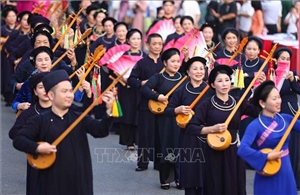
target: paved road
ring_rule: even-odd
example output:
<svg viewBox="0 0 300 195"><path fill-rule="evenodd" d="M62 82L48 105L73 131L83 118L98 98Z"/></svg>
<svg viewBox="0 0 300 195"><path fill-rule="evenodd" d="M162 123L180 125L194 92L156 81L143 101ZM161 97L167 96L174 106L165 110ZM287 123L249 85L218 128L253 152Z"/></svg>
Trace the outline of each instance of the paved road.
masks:
<svg viewBox="0 0 300 195"><path fill-rule="evenodd" d="M118 194L127 195L153 195L157 194L164 195L183 195L184 191L176 189L174 182L169 190L161 190L159 187L159 172L152 169L153 165L151 164L149 170L142 172L135 172L136 161L135 163L136 153L123 150L124 147L118 144L119 136L111 133L108 137L100 139L95 139L90 136L90 144L94 174L94 190L95 194L114 195ZM8 137L8 132L15 120L15 115L10 108L5 107L3 102L0 102L1 116L1 168L1 189L2 187L1 194L25 194L25 184L26 158L25 154L18 151L13 148L11 140ZM253 171L247 171L247 193L252 195Z"/></svg>

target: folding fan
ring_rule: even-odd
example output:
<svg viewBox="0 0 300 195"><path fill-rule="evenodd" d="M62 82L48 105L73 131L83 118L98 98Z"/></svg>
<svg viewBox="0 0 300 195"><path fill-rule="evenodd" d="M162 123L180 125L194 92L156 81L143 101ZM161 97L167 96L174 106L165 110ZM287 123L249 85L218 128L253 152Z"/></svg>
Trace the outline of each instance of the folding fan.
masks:
<svg viewBox="0 0 300 195"><path fill-rule="evenodd" d="M179 38L175 42L173 46L174 47L180 50L185 46L187 46L189 49L189 57L191 58L195 56L199 56L203 57L208 53L206 43L203 36L202 32L201 32L196 29L194 29L190 31L190 32L183 36ZM180 56L181 62L184 58L184 54L182 52Z"/></svg>
<svg viewBox="0 0 300 195"><path fill-rule="evenodd" d="M105 64L108 64L116 62L124 53L130 49L130 46L126 44L120 44L122 45L118 45L111 48L105 53L103 57L99 60L98 65L101 66Z"/></svg>
<svg viewBox="0 0 300 195"><path fill-rule="evenodd" d="M163 50L164 51L168 49L173 48L175 43L175 39L170 40L164 47Z"/></svg>
<svg viewBox="0 0 300 195"><path fill-rule="evenodd" d="M167 36L175 32L176 30L174 26L174 24L172 20L170 19L163 19L158 21L157 21L148 31L145 38L145 43L147 40L149 35L155 33L160 34L162 37L164 42L166 40Z"/></svg>
<svg viewBox="0 0 300 195"><path fill-rule="evenodd" d="M142 56L135 56L123 55L116 61L107 65L107 69L108 68L118 73L118 74L122 74L128 67L129 69L129 70L124 76L124 78L128 78L130 75L132 69L139 60L143 58Z"/></svg>
<svg viewBox="0 0 300 195"><path fill-rule="evenodd" d="M288 62L278 61L277 63L276 76L276 80L274 80L276 88L280 91L281 88L285 79L289 73L290 69L290 62Z"/></svg>

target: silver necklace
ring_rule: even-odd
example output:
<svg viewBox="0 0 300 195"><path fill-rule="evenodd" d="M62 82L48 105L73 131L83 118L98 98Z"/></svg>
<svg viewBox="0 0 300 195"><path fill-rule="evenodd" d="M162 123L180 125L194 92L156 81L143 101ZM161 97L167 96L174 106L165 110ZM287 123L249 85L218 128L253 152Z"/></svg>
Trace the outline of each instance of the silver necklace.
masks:
<svg viewBox="0 0 300 195"><path fill-rule="evenodd" d="M229 96L232 100L232 104L228 106L219 105L214 99L215 95L211 98L211 102L213 106L219 110L224 111L230 111L234 108L236 104L236 100L231 96L229 94Z"/></svg>
<svg viewBox="0 0 300 195"><path fill-rule="evenodd" d="M9 29L11 28L7 25L6 24L5 28L7 31L8 32L13 32L11 31L15 29Z"/></svg>
<svg viewBox="0 0 300 195"><path fill-rule="evenodd" d="M143 56L143 52L144 51L140 50L137 52L140 53L141 52L140 56L142 57ZM128 54L129 56L133 56L130 54L132 53L129 49Z"/></svg>
<svg viewBox="0 0 300 195"><path fill-rule="evenodd" d="M117 43L117 39L115 39L115 46L120 45Z"/></svg>
<svg viewBox="0 0 300 195"><path fill-rule="evenodd" d="M233 57L231 56L233 55L230 55L226 54L226 51L224 47L223 51L224 55L229 58Z"/></svg>
<svg viewBox="0 0 300 195"><path fill-rule="evenodd" d="M88 24L87 21L84 25L84 30L86 31L89 27L88 28Z"/></svg>
<svg viewBox="0 0 300 195"><path fill-rule="evenodd" d="M207 45L207 47L208 49L216 47L215 46L215 44L212 40L211 46Z"/></svg>
<svg viewBox="0 0 300 195"><path fill-rule="evenodd" d="M244 64L245 66L246 67L251 68L256 66L259 62L259 58L257 58L257 62L255 64L251 65L247 65L246 62L249 60L247 59Z"/></svg>
<svg viewBox="0 0 300 195"><path fill-rule="evenodd" d="M40 115L40 113L37 109L36 107L37 103L34 105L35 112L39 115Z"/></svg>
<svg viewBox="0 0 300 195"><path fill-rule="evenodd" d="M114 42L115 42L115 46L119 45L126 44L126 40L123 44L120 40L120 44L117 43L118 39L116 38Z"/></svg>
<svg viewBox="0 0 300 195"><path fill-rule="evenodd" d="M288 103L287 103L290 110L293 116L295 116L296 112L297 112L290 103L289 101ZM298 107L299 109L299 103L297 103Z"/></svg>
<svg viewBox="0 0 300 195"><path fill-rule="evenodd" d="M189 83L186 83L185 88L187 89L185 90L189 92L189 93L197 95L201 93L202 92L193 92L188 89L188 84L191 82L187 82ZM201 85L200 83L200 85L199 88ZM191 85L192 85L192 84L191 83Z"/></svg>
<svg viewBox="0 0 300 195"><path fill-rule="evenodd" d="M261 119L261 114L259 114L259 118L258 116L259 121L264 128L269 130L273 132L280 132L285 129L286 125L286 123L283 117L278 113L276 113L281 119L282 121L283 119L283 124L284 124L282 128L279 130L275 130L271 129L264 124Z"/></svg>
<svg viewBox="0 0 300 195"><path fill-rule="evenodd" d="M201 142L206 143L206 138L200 137L202 136L197 136L197 137Z"/></svg>
<svg viewBox="0 0 300 195"><path fill-rule="evenodd" d="M176 74L179 74L179 78L174 79L168 78L166 78L168 77L163 74L165 73L162 73L162 76L167 80L172 81L176 81L181 80L182 76L181 74L177 72ZM174 74L174 76L175 76L175 75Z"/></svg>
<svg viewBox="0 0 300 195"><path fill-rule="evenodd" d="M103 36L102 37L103 42L107 44L111 44L111 42L105 40L105 35Z"/></svg>

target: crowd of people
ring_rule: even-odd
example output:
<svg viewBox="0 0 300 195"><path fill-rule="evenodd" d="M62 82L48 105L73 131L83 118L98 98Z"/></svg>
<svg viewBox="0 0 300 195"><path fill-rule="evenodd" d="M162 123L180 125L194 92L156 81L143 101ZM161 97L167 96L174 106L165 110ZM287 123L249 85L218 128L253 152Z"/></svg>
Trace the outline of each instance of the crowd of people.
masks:
<svg viewBox="0 0 300 195"><path fill-rule="evenodd" d="M150 161L154 161L154 169L159 171L158 182L162 190L168 190L172 182L187 195L221 195L225 194L236 195L246 194L246 169L255 169L254 194L296 194L300 186L299 150L300 136L300 120L296 121L288 138L283 140L282 148L274 150L284 136L299 108L300 79L296 70L290 70L292 51L284 46L270 52L270 61L259 57L264 44L258 35L286 32L297 37L297 24L300 1L255 1L245 0L238 2L232 0L216 1L122 1L97 1L83 0L70 2L38 1L29 7L19 1L2 2L1 49L1 94L7 106L11 106L18 118L9 133L15 148L35 157L56 154L56 161L48 169L38 169L28 162L26 194L93 194L93 175L87 133L96 138L107 137L111 131L120 135L119 143L131 151L137 150L138 157L136 171L147 171ZM282 161L278 173L268 177L263 174L266 163L273 160ZM223 136L219 142L229 144L220 149L211 144L212 135ZM118 84L112 85L112 78L124 73L127 68L131 69ZM76 122L73 128L61 141L56 140ZM105 50L101 58L94 63L102 46ZM84 113L95 100L97 105L90 112ZM179 122L180 118L187 119L183 125ZM262 152L264 148L273 149L267 153ZM224 134L231 138L229 142Z"/></svg>

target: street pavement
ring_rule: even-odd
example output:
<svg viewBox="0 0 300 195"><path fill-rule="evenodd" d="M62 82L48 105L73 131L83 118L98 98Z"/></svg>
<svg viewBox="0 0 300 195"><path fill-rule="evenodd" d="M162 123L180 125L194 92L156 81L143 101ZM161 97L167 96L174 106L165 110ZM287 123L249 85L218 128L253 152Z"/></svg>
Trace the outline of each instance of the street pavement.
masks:
<svg viewBox="0 0 300 195"><path fill-rule="evenodd" d="M160 189L159 178L159 172L153 169L153 165L151 162L148 170L141 172L135 172L137 153L124 150L124 146L119 145L119 136L113 133L112 133L106 138L95 139L89 136L90 145L93 167L94 189L94 194L112 195L116 195L120 194L125 195L154 195L158 194L163 195L183 195L184 191L175 188L175 183L172 183L170 190L164 190ZM1 116L1 167L0 171L1 179L1 194L6 195L11 194L9 195L25 194L26 178L26 157L24 153L20 152L13 148L12 142L7 135L15 120L15 115L10 107L4 107L5 102L0 102ZM253 179L254 171L247 170L247 194L253 194Z"/></svg>

